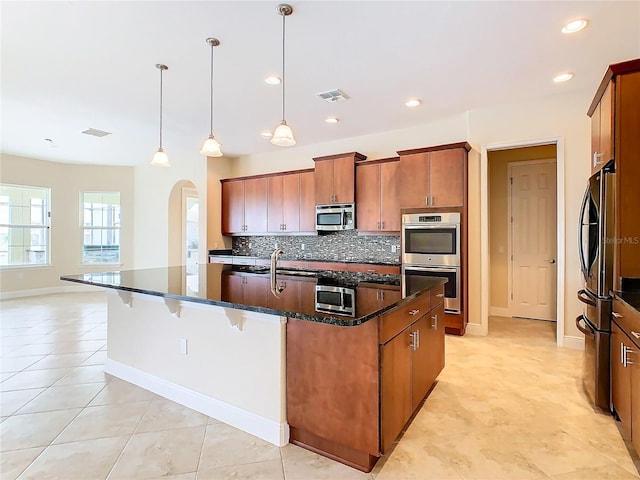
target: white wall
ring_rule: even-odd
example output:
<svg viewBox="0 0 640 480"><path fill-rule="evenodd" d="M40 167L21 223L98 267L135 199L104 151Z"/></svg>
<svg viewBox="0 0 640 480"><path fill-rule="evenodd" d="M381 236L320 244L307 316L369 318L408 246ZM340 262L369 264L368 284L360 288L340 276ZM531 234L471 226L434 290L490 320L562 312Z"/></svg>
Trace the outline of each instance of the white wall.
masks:
<svg viewBox="0 0 640 480"><path fill-rule="evenodd" d="M106 266L96 265L90 266L81 264L82 258L83 233L80 221L80 193L84 191L119 191L121 195L121 266L108 268L129 269L133 268L134 222L134 169L130 167L109 167L58 163L2 154L0 158L1 183L6 183L51 188L51 221L50 266L11 267L0 269L0 292L5 296L17 296L30 290L37 290L42 293L50 289L59 289L72 285L59 280L60 275L105 270Z"/></svg>
<svg viewBox="0 0 640 480"><path fill-rule="evenodd" d="M168 248L170 236L177 237L177 244L180 243L181 229L169 229L169 200L172 188L177 182L190 181L195 185L200 201L200 225L209 225L207 196L208 174L222 178L227 175L230 159L226 158L207 159L199 154L195 146L193 156L178 158L170 157L171 167L161 168L145 164L135 168L135 197L136 207L135 216L136 232L134 254L136 268L149 268L169 265L169 255ZM209 245L207 228L201 228L199 262L206 262L207 248L214 248ZM208 233L214 236L217 229L218 242L222 242L220 232L220 222L218 219L214 232ZM209 162L213 162L213 166L208 166Z"/></svg>

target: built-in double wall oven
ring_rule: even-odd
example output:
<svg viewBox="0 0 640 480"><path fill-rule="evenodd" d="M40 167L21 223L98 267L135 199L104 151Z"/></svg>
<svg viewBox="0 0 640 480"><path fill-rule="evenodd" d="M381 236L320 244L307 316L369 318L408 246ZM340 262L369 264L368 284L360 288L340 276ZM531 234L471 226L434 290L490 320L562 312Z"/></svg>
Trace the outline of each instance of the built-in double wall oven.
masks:
<svg viewBox="0 0 640 480"><path fill-rule="evenodd" d="M402 215L401 247L402 263L403 295L406 296L424 288L425 277L440 277L448 280L445 286L445 310L449 313L461 313L460 270L460 213L454 212L407 214Z"/></svg>

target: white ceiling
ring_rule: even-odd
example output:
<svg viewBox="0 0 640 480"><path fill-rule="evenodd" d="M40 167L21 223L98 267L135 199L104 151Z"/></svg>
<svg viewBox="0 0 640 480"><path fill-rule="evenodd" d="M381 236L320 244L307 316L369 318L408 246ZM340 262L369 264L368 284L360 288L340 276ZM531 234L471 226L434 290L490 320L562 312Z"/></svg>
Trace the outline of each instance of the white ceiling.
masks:
<svg viewBox="0 0 640 480"><path fill-rule="evenodd" d="M57 161L97 164L136 165L147 163L158 146L159 102L159 62L170 66L164 77L164 147L172 162L183 156L195 156L209 132L209 88L210 48L204 40L213 35L222 43L215 51L215 133L228 157L278 150L259 134L262 129L275 129L281 118L281 87L265 85L263 77L281 70L281 18L276 11L277 1L158 1L91 2L85 1L1 2L1 150L5 153ZM501 2L361 1L343 2L291 0L295 12L287 18L287 118L301 146L371 133L398 129L488 105L568 93L584 94L585 113L608 64L640 57L640 2L520 1ZM570 36L560 33L563 23L578 16L591 20L586 30ZM347 101L329 105L314 94L338 87L352 97ZM551 77L565 71L575 72L575 78L566 84L554 84ZM89 127L113 132L102 139L79 133ZM424 101L418 109L408 109L403 102L412 95ZM327 125L323 118L334 114L342 120L336 125Z"/></svg>

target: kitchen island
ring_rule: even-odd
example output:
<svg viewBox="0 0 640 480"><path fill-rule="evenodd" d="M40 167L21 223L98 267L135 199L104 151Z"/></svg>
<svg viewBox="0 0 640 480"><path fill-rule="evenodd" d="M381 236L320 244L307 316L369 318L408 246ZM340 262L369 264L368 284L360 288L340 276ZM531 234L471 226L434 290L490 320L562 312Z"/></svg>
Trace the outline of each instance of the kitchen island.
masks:
<svg viewBox="0 0 640 480"><path fill-rule="evenodd" d="M305 272L290 270L277 274L274 291L269 269L218 264L201 265L197 274L187 274L183 266L62 276L62 280L108 288L108 317L107 372L278 445L295 443L368 472L380 455L387 451L428 392L444 364L443 280L435 277L432 285L408 297L401 298L400 276L327 271Z"/></svg>

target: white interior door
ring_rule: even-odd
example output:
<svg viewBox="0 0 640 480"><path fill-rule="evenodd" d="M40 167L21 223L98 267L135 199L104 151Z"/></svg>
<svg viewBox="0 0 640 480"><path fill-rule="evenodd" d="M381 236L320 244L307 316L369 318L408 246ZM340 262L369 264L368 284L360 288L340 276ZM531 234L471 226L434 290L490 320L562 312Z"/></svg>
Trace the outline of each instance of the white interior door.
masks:
<svg viewBox="0 0 640 480"><path fill-rule="evenodd" d="M556 162L542 162L510 163L510 194L511 227L510 231L511 261L511 288L510 309L513 316L556 321L556 281L557 269L556 254L557 250L556 239L557 220L556 207Z"/></svg>

